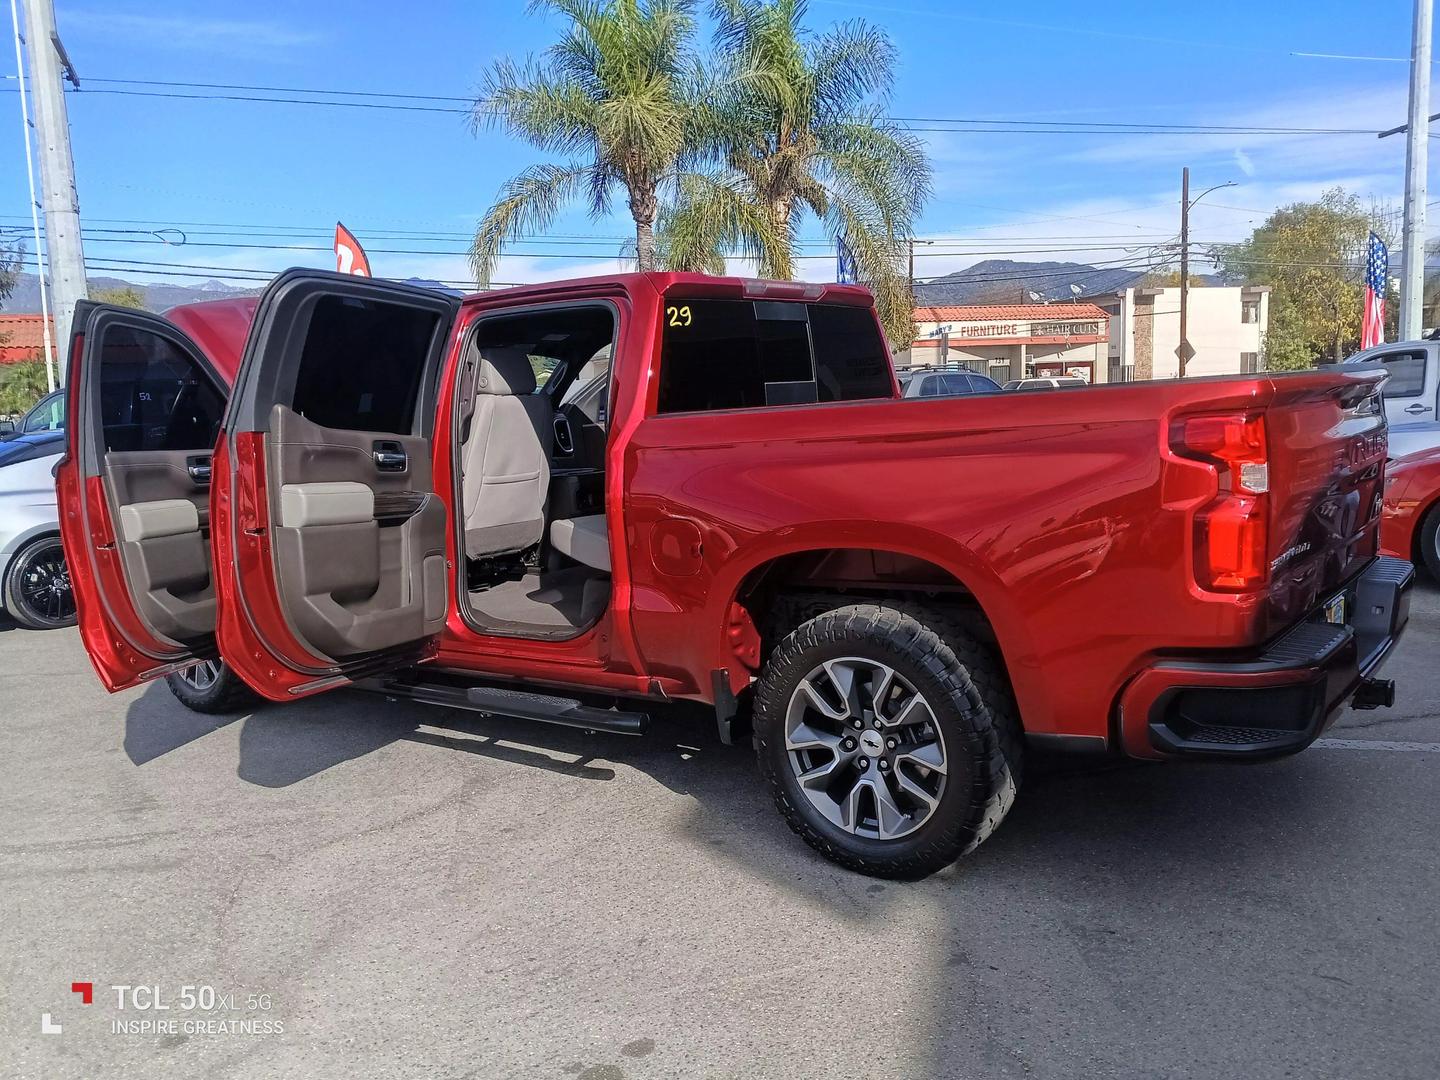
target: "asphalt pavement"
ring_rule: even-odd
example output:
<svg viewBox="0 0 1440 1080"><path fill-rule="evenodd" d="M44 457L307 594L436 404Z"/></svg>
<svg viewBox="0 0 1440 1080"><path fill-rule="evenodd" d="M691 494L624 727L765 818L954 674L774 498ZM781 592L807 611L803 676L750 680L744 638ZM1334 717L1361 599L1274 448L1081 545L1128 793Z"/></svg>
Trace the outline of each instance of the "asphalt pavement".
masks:
<svg viewBox="0 0 1440 1080"><path fill-rule="evenodd" d="M1051 766L1033 777L1003 828L967 862L918 884L881 883L833 868L791 835L761 789L748 751L722 747L702 717L670 716L642 739L595 735L340 692L231 719L188 713L162 684L107 697L73 632L0 631L0 1075L23 1077L443 1078L854 1077L1433 1077L1440 1073L1440 933L1436 901L1440 827L1440 591L1421 586L1408 633L1384 673L1399 680L1396 709L1345 715L1323 743L1292 759L1263 765Z"/></svg>

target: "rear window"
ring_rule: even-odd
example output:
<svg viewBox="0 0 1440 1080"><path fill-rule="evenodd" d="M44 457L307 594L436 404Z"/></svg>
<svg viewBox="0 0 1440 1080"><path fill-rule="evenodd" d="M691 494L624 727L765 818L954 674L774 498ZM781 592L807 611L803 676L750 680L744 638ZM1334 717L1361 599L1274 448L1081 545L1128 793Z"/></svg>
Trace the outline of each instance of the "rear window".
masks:
<svg viewBox="0 0 1440 1080"><path fill-rule="evenodd" d="M317 301L306 336L293 398L293 410L313 423L336 429L408 434L414 430L416 407L433 338L441 318L437 314L403 305L343 296L324 296Z"/></svg>
<svg viewBox="0 0 1440 1080"><path fill-rule="evenodd" d="M887 349L870 309L845 306L766 301L689 300L668 297L665 312L658 409L662 413L706 411L893 397Z"/></svg>

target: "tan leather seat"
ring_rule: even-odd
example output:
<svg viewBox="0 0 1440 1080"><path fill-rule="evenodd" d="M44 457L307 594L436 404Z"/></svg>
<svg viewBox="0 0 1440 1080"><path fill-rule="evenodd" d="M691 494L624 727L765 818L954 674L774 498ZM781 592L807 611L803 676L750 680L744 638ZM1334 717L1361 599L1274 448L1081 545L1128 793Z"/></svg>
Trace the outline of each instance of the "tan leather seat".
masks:
<svg viewBox="0 0 1440 1080"><path fill-rule="evenodd" d="M584 565L607 572L611 570L610 554L605 515L592 515L582 517L554 520L551 525L550 536L552 546L563 554Z"/></svg>
<svg viewBox="0 0 1440 1080"><path fill-rule="evenodd" d="M535 394L536 379L525 349L517 347L486 348L481 355L475 382L476 398L468 436L462 449L463 505L467 556L477 558L519 552L539 542L544 534L545 509L550 477L549 455L553 432L553 407L547 395Z"/></svg>

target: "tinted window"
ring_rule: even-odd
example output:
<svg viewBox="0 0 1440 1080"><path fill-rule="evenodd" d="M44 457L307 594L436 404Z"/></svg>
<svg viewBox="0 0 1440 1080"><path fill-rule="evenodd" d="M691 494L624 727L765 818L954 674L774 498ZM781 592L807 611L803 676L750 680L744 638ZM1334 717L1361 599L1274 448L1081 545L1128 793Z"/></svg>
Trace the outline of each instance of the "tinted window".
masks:
<svg viewBox="0 0 1440 1080"><path fill-rule="evenodd" d="M700 411L891 397L893 393L887 354L872 313L867 309L782 302L667 299L658 409L661 413Z"/></svg>
<svg viewBox="0 0 1440 1080"><path fill-rule="evenodd" d="M1383 398L1407 398L1420 396L1424 388L1426 363L1424 354L1392 354L1379 358L1390 376L1383 389Z"/></svg>
<svg viewBox="0 0 1440 1080"><path fill-rule="evenodd" d="M214 444L226 398L196 361L174 341L150 331L123 325L111 325L105 330L100 357L100 414L106 451L167 450L209 450Z"/></svg>
<svg viewBox="0 0 1440 1080"><path fill-rule="evenodd" d="M415 410L439 315L401 305L339 296L324 296L317 302L307 331L292 404L295 411L315 424L338 429L408 434L414 429Z"/></svg>
<svg viewBox="0 0 1440 1080"><path fill-rule="evenodd" d="M940 380L938 376L931 375L924 377L922 382L919 396L937 396L941 393Z"/></svg>
<svg viewBox="0 0 1440 1080"><path fill-rule="evenodd" d="M876 323L874 315L869 309L836 305L809 305L810 330L819 385L818 400L823 402L881 398L889 398L893 395L888 351Z"/></svg>

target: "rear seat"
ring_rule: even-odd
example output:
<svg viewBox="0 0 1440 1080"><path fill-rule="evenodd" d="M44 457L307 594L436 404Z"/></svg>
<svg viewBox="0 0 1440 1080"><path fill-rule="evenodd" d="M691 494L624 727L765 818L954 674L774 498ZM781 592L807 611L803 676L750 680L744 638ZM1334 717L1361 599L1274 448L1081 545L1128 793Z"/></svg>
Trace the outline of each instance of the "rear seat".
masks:
<svg viewBox="0 0 1440 1080"><path fill-rule="evenodd" d="M605 515L601 514L572 518L557 519L552 522L550 530L550 540L554 548L579 563L608 573L611 569L610 555Z"/></svg>

